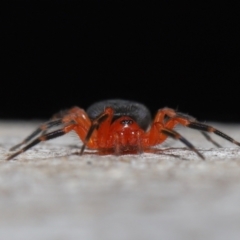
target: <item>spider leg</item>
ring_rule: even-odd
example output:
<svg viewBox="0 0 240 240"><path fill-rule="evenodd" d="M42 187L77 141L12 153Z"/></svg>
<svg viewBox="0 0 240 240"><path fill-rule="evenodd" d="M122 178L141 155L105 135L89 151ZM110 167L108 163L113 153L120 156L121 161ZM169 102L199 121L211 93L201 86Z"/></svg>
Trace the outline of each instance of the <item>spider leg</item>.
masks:
<svg viewBox="0 0 240 240"><path fill-rule="evenodd" d="M14 151L15 150L23 145L27 144L30 141L35 137L40 134L41 135L45 135L48 130L59 125L64 124L64 126L63 127L67 125L72 121L72 124L76 123L77 118L78 119L83 119L83 121L80 120L80 123L78 124L85 126L85 123L89 120L84 121L86 114L84 110L78 107L73 107L67 110L64 110L56 114L52 117L50 121L46 122L40 126L28 136L20 143L10 148L10 151Z"/></svg>
<svg viewBox="0 0 240 240"><path fill-rule="evenodd" d="M99 128L100 124L101 124L108 119L111 121L113 114L113 110L110 108L106 108L104 112L94 119L93 118L92 123L89 129L83 142L82 148L81 149L80 154L81 156L83 152L91 137L94 131L95 130Z"/></svg>
<svg viewBox="0 0 240 240"><path fill-rule="evenodd" d="M211 132L231 142L239 146L240 146L240 143L229 136L222 132L217 129L216 129L211 126L198 122L191 122L191 121L185 125L190 128L192 128L198 130L209 132Z"/></svg>
<svg viewBox="0 0 240 240"><path fill-rule="evenodd" d="M222 146L212 139L208 133L206 132L201 131L201 132L206 139L211 142L211 143L217 147L221 148Z"/></svg>
<svg viewBox="0 0 240 240"><path fill-rule="evenodd" d="M56 113L52 116L50 121L49 122L59 119L63 119L66 116L72 113L75 114L79 112L82 112L82 109L76 106L73 107L69 109L62 110ZM42 132L41 134L43 135L44 134L47 132L48 128L45 128Z"/></svg>
<svg viewBox="0 0 240 240"><path fill-rule="evenodd" d="M219 145L216 141L215 142L207 132L201 131L201 132L205 138L209 141L214 145L217 147L221 147L221 145ZM185 118L193 122L197 122L196 119L191 116L189 116L189 115L177 112L176 115L176 117L180 117Z"/></svg>
<svg viewBox="0 0 240 240"><path fill-rule="evenodd" d="M52 120L45 123L41 125L33 132L28 136L20 143L16 145L9 149L11 150L9 151L13 151L21 146L26 144L36 136L42 132L42 134L45 134L46 131L52 127L55 126L62 124L62 119L55 119L57 120Z"/></svg>
<svg viewBox="0 0 240 240"><path fill-rule="evenodd" d="M166 128L164 128L160 130L161 134L162 132L163 134L173 138L180 141L184 144L191 150L195 152L198 156L204 160L205 159L203 155L186 139L181 135L177 132L173 130Z"/></svg>
<svg viewBox="0 0 240 240"><path fill-rule="evenodd" d="M57 119L62 118L67 115L71 113L76 113L80 111L82 111L82 109L76 106L73 107L69 109L65 109L58 112L54 114L51 118L51 120L53 120Z"/></svg>
<svg viewBox="0 0 240 240"><path fill-rule="evenodd" d="M42 141L48 141L48 140L56 138L65 134L72 130L74 127L75 126L71 123L68 123L70 124L66 126L62 129L59 129L52 132L50 132L46 134L42 135L39 137L35 139L24 147L18 151L9 156L6 160L10 160L23 152L24 152L30 148L36 145Z"/></svg>
<svg viewBox="0 0 240 240"><path fill-rule="evenodd" d="M192 117L185 114L179 113L173 110L174 109L165 108L159 110L155 118L154 122L159 122L163 124L166 128L170 128L171 129L178 124L194 129L199 130L202 132L207 132L213 133L239 146L240 146L240 143L235 140L229 136L222 132L217 129L216 129L211 126L201 123L197 121ZM217 146L221 146L209 137L207 133L206 133L204 134L203 134L206 138L208 140ZM167 121L165 120L167 115Z"/></svg>
<svg viewBox="0 0 240 240"><path fill-rule="evenodd" d="M26 146L21 149L7 158L7 160L9 160L21 153L34 146L40 142L49 140L63 135L71 131L74 130L82 141L86 138L88 131L92 132L91 131L91 122L86 113L83 109L76 107L75 107L67 111L66 110L66 114L63 117L58 119L54 119L42 125L38 128L31 134L21 143L11 148L12 150L18 148L19 146L26 145ZM48 131L54 126L58 126L56 125L62 125L56 130L52 129L54 130ZM91 144L95 142L95 138L91 139ZM40 134L40 136L36 136ZM101 117L100 120L101 122Z"/></svg>

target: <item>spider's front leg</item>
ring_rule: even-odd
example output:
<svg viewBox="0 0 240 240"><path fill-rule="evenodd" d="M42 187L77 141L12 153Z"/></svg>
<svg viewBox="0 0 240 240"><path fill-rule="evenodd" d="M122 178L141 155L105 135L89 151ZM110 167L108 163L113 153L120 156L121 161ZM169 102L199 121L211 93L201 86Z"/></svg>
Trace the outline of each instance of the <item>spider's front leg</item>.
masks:
<svg viewBox="0 0 240 240"><path fill-rule="evenodd" d="M83 144L80 153L81 155L87 145L89 148L96 149L100 147L100 148L105 146L106 140L109 130L113 116L114 111L111 107L107 107L100 115L95 118L91 120L91 124L84 138L81 137ZM79 136L79 131L78 126L75 130Z"/></svg>
<svg viewBox="0 0 240 240"><path fill-rule="evenodd" d="M62 124L62 119L54 119L56 120L51 120L41 125L34 131L28 136L20 143L16 145L11 148L10 147L10 151L13 151L22 146L27 144L28 143L35 137L40 134L42 135L43 134L49 129L51 129L51 128L59 125Z"/></svg>
<svg viewBox="0 0 240 240"><path fill-rule="evenodd" d="M28 143L35 137L39 135L44 135L50 130L54 127L61 125L64 127L64 124L69 124L69 115L72 114L71 116L72 118L73 119L77 117L84 120L84 119L88 117L84 117L87 116L86 112L82 109L78 107L73 107L73 108L59 112L53 115L53 117L49 121L42 124L34 131L28 136L20 143L16 145L9 149L11 151L13 151L22 146L27 144ZM90 122L88 119L84 122L79 121L81 122L79 124L84 126L89 125L90 127ZM74 123L74 122L75 121L71 122Z"/></svg>
<svg viewBox="0 0 240 240"><path fill-rule="evenodd" d="M204 159L204 156L193 146L191 142L190 142L180 134L172 129L167 127L163 124L159 122L154 122L149 132L149 139L150 143L152 140L152 145L154 145L159 144L165 141L167 137L170 137L176 140L179 140L191 150L195 152L200 158Z"/></svg>
<svg viewBox="0 0 240 240"><path fill-rule="evenodd" d="M74 107L72 110L70 109L68 114L67 114L60 119L56 119L45 123L46 124L43 124L38 128L31 134L20 143L10 149L11 150L21 147L22 145L26 145L20 149L20 150L14 153L7 158L7 160L9 160L15 157L21 153L36 145L42 141L46 141L63 135L73 130L75 130L81 139L83 139L86 137L88 130L91 126L91 122L88 117L85 111L82 109ZM50 130L54 127L59 126L60 124L60 128L56 130L48 131ZM41 133L42 133L38 138L37 136Z"/></svg>
<svg viewBox="0 0 240 240"><path fill-rule="evenodd" d="M172 129L178 124L197 130L201 131L206 138L206 139L210 141L214 144L218 146L220 146L215 142L214 142L207 133L213 133L239 146L240 146L240 143L224 133L213 127L197 121L193 118L185 114L176 112L172 109L166 108L159 110L157 115L155 119L155 121L159 121L163 123L166 128L168 128Z"/></svg>
<svg viewBox="0 0 240 240"><path fill-rule="evenodd" d="M177 117L181 117L190 120L188 121L196 122L196 119L186 114L180 113L175 111L175 110L168 108L164 108L159 110L155 118L156 123L157 122L161 122L166 124L167 123L169 119ZM213 140L208 133L203 130L201 132L205 138L217 147L221 147L218 143ZM174 127L176 125L175 123Z"/></svg>

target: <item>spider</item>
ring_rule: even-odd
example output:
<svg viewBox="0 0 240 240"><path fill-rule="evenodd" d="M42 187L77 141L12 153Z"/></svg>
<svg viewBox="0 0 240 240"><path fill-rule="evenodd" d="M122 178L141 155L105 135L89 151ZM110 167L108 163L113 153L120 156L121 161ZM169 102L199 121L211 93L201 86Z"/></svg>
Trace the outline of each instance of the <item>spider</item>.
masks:
<svg viewBox="0 0 240 240"><path fill-rule="evenodd" d="M21 148L6 159L8 160L13 159L14 157L43 141L59 137L71 131L75 131L83 143L80 154L83 154L85 148L94 149L100 152L109 152L117 155L125 153L138 153L146 151L154 146L163 143L169 137L173 138L180 141L197 154L200 158L204 159L204 156L185 138L173 129L178 124L201 131L207 140L211 142L218 147L221 147L209 136L208 132L213 133L239 146L240 143L236 141L227 135L211 126L199 122L192 117L169 108L159 109L153 121L151 121L151 115L147 107L142 104L133 101L115 99L111 100L107 100L95 103L89 107L86 111L78 107L74 107L57 114L49 121L41 125L20 143L10 149L12 151Z"/></svg>

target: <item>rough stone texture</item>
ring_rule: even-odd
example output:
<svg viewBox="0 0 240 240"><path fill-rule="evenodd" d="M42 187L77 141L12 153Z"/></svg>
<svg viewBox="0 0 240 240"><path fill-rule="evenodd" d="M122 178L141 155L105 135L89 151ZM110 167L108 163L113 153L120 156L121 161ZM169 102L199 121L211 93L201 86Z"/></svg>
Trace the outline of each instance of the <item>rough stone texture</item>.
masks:
<svg viewBox="0 0 240 240"><path fill-rule="evenodd" d="M218 137L213 136L224 148L217 149L205 140L199 132L187 129L178 129L182 134L195 145L206 158L205 162L198 158L195 153L184 148L182 144L175 141L168 142L171 147L164 147L162 153L154 154L146 153L141 155L103 156L88 152L81 156L76 155L81 144L77 137L73 134L43 143L20 155L15 160L5 161L9 148L19 142L37 126L37 122L0 122L0 239L49 240L82 239L87 240L110 239L119 240L125 239L138 240L149 239L153 240L166 239L190 240L195 239L239 239L240 233L240 148ZM218 128L236 139L240 140L240 125L224 125L212 123Z"/></svg>

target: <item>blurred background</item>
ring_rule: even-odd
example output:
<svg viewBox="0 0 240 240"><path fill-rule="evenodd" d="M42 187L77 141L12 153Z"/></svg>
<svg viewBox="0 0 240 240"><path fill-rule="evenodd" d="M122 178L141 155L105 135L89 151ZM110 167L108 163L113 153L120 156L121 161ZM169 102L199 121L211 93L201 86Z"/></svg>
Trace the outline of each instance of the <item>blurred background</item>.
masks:
<svg viewBox="0 0 240 240"><path fill-rule="evenodd" d="M112 98L130 99L141 102L148 106L153 114L160 108L167 106L189 114L203 121L240 122L239 88L240 66L239 56L240 52L239 23L239 8L227 2L200 3L194 2L190 5L180 1L92 1L7 1L1 5L1 37L2 41L0 57L2 61L0 75L0 119L29 119L49 118L55 112L77 105L84 108L97 101Z"/></svg>

